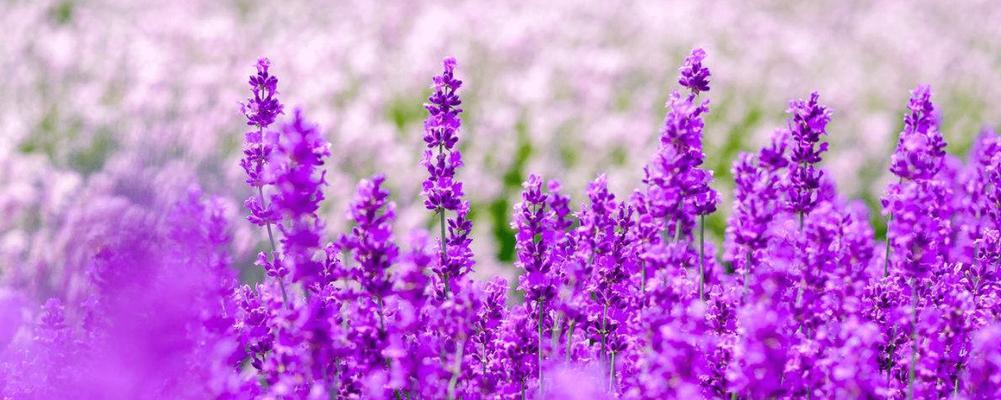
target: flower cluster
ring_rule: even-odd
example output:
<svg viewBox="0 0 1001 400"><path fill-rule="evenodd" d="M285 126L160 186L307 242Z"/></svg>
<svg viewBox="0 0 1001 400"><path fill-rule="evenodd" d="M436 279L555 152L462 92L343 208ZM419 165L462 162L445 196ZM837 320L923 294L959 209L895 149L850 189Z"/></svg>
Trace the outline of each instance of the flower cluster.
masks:
<svg viewBox="0 0 1001 400"><path fill-rule="evenodd" d="M38 303L0 291L0 398L185 398L350 399L783 398L997 398L1001 389L999 353L1001 231L1001 138L988 131L981 135L967 164L946 157L928 87L915 89L890 171L899 177L882 201L889 226L886 243L878 243L864 205L840 196L821 166L830 115L816 93L791 103L788 121L759 152L741 154L732 167L736 187L721 260L704 235L705 217L715 212L719 203L702 145L710 77L704 50L695 49L684 62L678 82L689 93L671 93L658 149L645 170L643 185L626 197L616 196L606 175L597 175L576 208L558 182L530 173L511 217L516 253L517 283L498 277L483 281L473 278L470 207L455 173L462 164L458 133L461 124L455 59L446 58L426 107L423 194L428 222L402 242L396 238L397 210L385 174L361 180L347 210L351 231L328 240L320 211L326 187L325 162L334 154L318 128L298 109L284 122L269 62L262 60L250 82L255 97L242 107L254 131L247 135L242 164L255 195L245 203L252 223L266 230L270 248L257 254L264 279L242 285L229 265L227 215L219 201L187 186L180 196L127 199L109 195L94 219L114 221L115 230L89 237L65 290ZM117 371L113 380L101 371Z"/></svg>
<svg viewBox="0 0 1001 400"><path fill-rule="evenodd" d="M819 96L818 92L812 92L808 101L797 100L790 103L788 112L792 115L788 122L791 139L791 146L789 158L791 165L789 172L788 194L787 206L792 212L802 214L808 213L816 206L823 172L815 167L820 162L822 153L828 149L828 143L819 143L822 135L826 135L826 127L831 118L831 112L825 107L819 103Z"/></svg>
<svg viewBox="0 0 1001 400"><path fill-rule="evenodd" d="M469 234L471 230L471 222L468 218L469 204L463 197L463 185L456 177L456 170L463 165L461 151L456 147L461 121L459 117L461 101L457 92L463 82L454 77L456 62L454 58L446 58L443 62L444 69L441 75L433 77L434 91L425 106L429 114L424 124L426 149L422 161L428 172L428 176L423 185L426 208L439 214L441 233L441 247L440 260L435 270L447 289L451 284L450 280L462 276L469 272L473 265ZM448 218L445 212L455 212L454 216Z"/></svg>

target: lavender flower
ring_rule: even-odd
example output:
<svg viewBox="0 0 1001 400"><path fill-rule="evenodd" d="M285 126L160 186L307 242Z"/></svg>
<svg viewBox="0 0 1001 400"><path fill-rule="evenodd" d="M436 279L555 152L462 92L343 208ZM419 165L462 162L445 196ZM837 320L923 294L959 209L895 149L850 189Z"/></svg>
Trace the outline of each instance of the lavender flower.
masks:
<svg viewBox="0 0 1001 400"><path fill-rule="evenodd" d="M268 160L271 156L273 145L265 136L265 132L275 120L277 116L283 113L283 106L277 98L277 78L269 74L270 61L266 58L261 58L257 64L257 74L249 77L249 83L253 96L240 106L247 119L247 124L257 129L246 133L244 149L241 164L247 175L247 183L258 190L258 196L249 198L245 204L251 212L249 219L252 223L262 226L267 225L270 236L270 224L278 219L264 202L263 186L271 183L265 167Z"/></svg>
<svg viewBox="0 0 1001 400"><path fill-rule="evenodd" d="M769 226L780 207L779 200L779 176L772 171L758 165L755 157L748 154L741 154L732 169L736 184L734 191L734 213L727 228L727 234L733 245L728 247L727 255L739 271L746 288L754 265L762 261L764 251L767 247L770 239Z"/></svg>
<svg viewBox="0 0 1001 400"><path fill-rule="evenodd" d="M710 79L703 50L695 49L681 67L679 82L688 93L671 93L658 151L644 171L643 185L625 201L617 199L605 174L590 183L578 212L571 214L571 199L556 181L529 175L512 218L519 294L508 298L511 283L502 277L472 277L471 208L454 173L463 164L458 145L460 105L454 60L446 59L427 104L424 206L438 214L439 242L423 229L412 229L406 248L395 242L396 210L382 174L360 181L347 213L353 229L329 242L321 214L326 178L323 168L330 151L319 130L297 110L288 122L275 124L283 110L266 60L251 79L253 97L242 107L251 127L241 164L256 195L246 202L252 223L268 228L271 247L256 258L268 277L238 287L235 248L226 200L204 194L186 177L156 175L156 180L119 182L109 170L92 176L68 214L48 209L33 246L65 259L65 267L9 277L0 292L0 398L511 398L998 398L998 320L1001 315L1001 158L996 134L982 133L966 163L946 155L927 86L916 89L890 170L899 177L881 200L889 220L884 275L874 265L874 231L865 205L844 198L819 167L830 113L816 95L791 103L789 121L758 154L742 153L732 167L735 187L722 264L704 235L704 218L720 206L701 143ZM47 271L59 271L58 285L29 282ZM49 230L60 232L56 241L44 241ZM519 159L510 176L523 171ZM698 251L693 242L698 221Z"/></svg>
<svg viewBox="0 0 1001 400"><path fill-rule="evenodd" d="M469 249L471 224L467 217L469 208L468 202L463 199L462 183L455 178L455 170L463 165L461 153L456 147L461 121L459 117L461 101L457 93L463 82L454 78L455 59L450 57L443 61L444 70L442 74L434 77L434 91L425 106L429 113L424 125L425 132L424 138L427 148L424 153L422 163L428 170L428 177L423 184L423 193L425 197L425 208L439 213L441 233L441 261L436 270L447 290L451 279L459 278L469 272L473 265L472 253ZM455 212L455 217L446 218L446 211Z"/></svg>
<svg viewBox="0 0 1001 400"><path fill-rule="evenodd" d="M941 169L946 144L941 134L938 130L938 117L931 99L931 88L926 85L920 85L913 91L908 108L909 112L904 119L904 130L900 136L897 148L891 159L890 171L902 179L930 179Z"/></svg>
<svg viewBox="0 0 1001 400"><path fill-rule="evenodd" d="M382 187L385 179L381 174L360 181L348 214L355 224L351 232L326 248L327 260L321 264L322 276L344 280L345 290L330 282L314 285L306 315L316 319L309 327L319 332L321 341L314 334L302 337L300 346L308 348L317 345L330 348L313 354L310 363L320 361L338 364L332 369L324 367L329 376L335 375L336 385L329 382L323 387L344 396L356 396L363 393L369 396L391 396L394 389L404 388L405 383L393 377L409 368L400 352L400 330L407 324L397 322L393 324L393 318L401 315L404 299L397 297L389 270L398 260L399 250L392 237L392 227L395 217L395 206L389 199L389 192ZM343 250L352 256L354 267L346 270L335 257ZM324 301L319 303L312 300L318 297ZM293 332L304 331L296 327Z"/></svg>
<svg viewBox="0 0 1001 400"><path fill-rule="evenodd" d="M250 77L248 82L253 95L247 102L242 104L242 111L246 116L248 121L248 125L258 127L259 130L267 129L275 120L277 116L283 113L283 106L275 96L278 94L277 87L277 78L269 74L270 60L266 58L260 58L256 64L257 74Z"/></svg>
<svg viewBox="0 0 1001 400"><path fill-rule="evenodd" d="M680 75L679 84L691 90L693 95L697 95L701 92L707 92L710 90L709 85L709 78L711 74L708 68L703 66L702 62L706 56L706 52L702 48L697 48L692 50L689 56L685 58L683 66L680 69Z"/></svg>
<svg viewBox="0 0 1001 400"><path fill-rule="evenodd" d="M818 192L824 172L815 167L820 162L822 153L826 151L828 146L826 142L819 143L821 136L826 135L826 127L831 117L831 112L825 107L818 103L820 95L816 92L812 92L808 101L798 100L791 102L788 112L791 116L788 122L792 145L790 156L791 167L789 174L789 185L787 191L787 206L790 211L801 215L808 214L815 206L818 200Z"/></svg>
<svg viewBox="0 0 1001 400"><path fill-rule="evenodd" d="M522 202L515 206L517 211L513 225L517 230L516 239L518 254L518 264L524 271L519 280L519 288L525 292L525 303L528 314L533 316L533 321L538 334L535 339L538 359L538 377L540 384L543 380L542 371L544 358L543 337L547 325L548 302L555 297L556 288L552 274L553 230L554 223L547 207L548 197L542 190L542 179L536 175L531 175L523 185Z"/></svg>
<svg viewBox="0 0 1001 400"><path fill-rule="evenodd" d="M696 49L682 69L681 83L692 89L692 95L685 98L676 92L672 94L667 103L668 112L661 132L660 147L652 162L644 168L644 183L647 187L645 197L649 203L646 207L654 220L663 221L663 226L677 237L689 226L693 215L705 215L714 211L719 197L708 185L713 174L700 168L704 158L702 147L703 113L708 112L708 101L696 103L695 96L701 89L709 90L706 81L709 71L700 65L705 53Z"/></svg>
<svg viewBox="0 0 1001 400"><path fill-rule="evenodd" d="M384 175L375 175L370 179L362 180L358 185L357 193L351 206L350 215L356 224L349 235L344 236L341 240L341 245L352 252L354 260L358 263L357 279L364 291L372 295L375 301L380 302L390 293L392 286L388 273L389 268L394 264L399 253L398 247L392 240L392 224L395 219L395 204L389 201L389 192L382 187L385 180Z"/></svg>
<svg viewBox="0 0 1001 400"><path fill-rule="evenodd" d="M523 185L522 202L515 206L517 211L513 225L517 231L516 238L518 253L518 266L524 270L519 286L525 292L526 304L533 304L542 306L555 296L555 288L552 275L553 229L554 222L547 206L549 196L542 190L542 179L536 175L530 175Z"/></svg>
<svg viewBox="0 0 1001 400"><path fill-rule="evenodd" d="M305 121L301 110L296 108L292 122L282 126L282 133L271 163L274 168L274 187L276 191L272 199L275 210L283 217L279 229L282 234L282 260L274 261L295 266L293 281L303 280L309 283L317 281L322 265L313 259L313 252L319 250L323 228L323 224L316 214L320 204L324 199L323 190L325 173L316 170L324 164L323 159L330 155L329 145L321 136L316 126Z"/></svg>

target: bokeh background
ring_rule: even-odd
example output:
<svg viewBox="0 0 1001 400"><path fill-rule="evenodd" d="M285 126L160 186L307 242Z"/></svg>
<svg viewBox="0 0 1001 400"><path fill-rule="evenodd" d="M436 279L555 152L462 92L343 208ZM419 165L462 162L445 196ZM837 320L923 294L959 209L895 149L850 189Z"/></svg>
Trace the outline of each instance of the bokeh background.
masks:
<svg viewBox="0 0 1001 400"><path fill-rule="evenodd" d="M708 223L716 241L721 240L729 208L730 166L739 151L756 149L783 122L787 102L817 89L835 114L829 128L831 148L823 163L846 197L863 199L870 205L878 236L884 229L877 202L889 178L886 167L900 129L910 89L922 82L932 85L951 153L962 158L979 129L1001 122L1001 4L997 1L642 1L283 1L203 0L150 1L0 0L0 270L36 270L36 279L45 279L75 255L72 249L97 235L84 221L104 218L98 211L111 200L140 203L181 195L193 180L206 192L223 196L232 218L235 265L246 267L266 236L243 219L242 200L250 194L238 164L245 123L238 104L249 94L245 81L258 57L270 57L287 110L300 105L333 144L324 214L330 239L345 230L344 210L358 178L385 171L400 212L398 234L432 223L420 200L423 103L444 55L458 58L465 112L460 144L467 164L459 173L473 206L474 242L480 274L512 273L513 237L508 223L524 177L533 172L561 180L578 201L586 183L602 172L621 198L640 185L642 167L655 151L666 98L674 87L681 59L693 47L705 47L712 72L711 109L706 122L707 165L714 170L725 205Z"/></svg>

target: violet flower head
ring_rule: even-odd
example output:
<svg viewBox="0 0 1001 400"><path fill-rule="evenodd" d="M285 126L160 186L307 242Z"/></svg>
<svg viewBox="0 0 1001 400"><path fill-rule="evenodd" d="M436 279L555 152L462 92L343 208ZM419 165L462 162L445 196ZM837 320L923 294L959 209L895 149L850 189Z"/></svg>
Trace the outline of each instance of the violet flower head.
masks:
<svg viewBox="0 0 1001 400"><path fill-rule="evenodd" d="M323 171L317 170L324 165L324 158L330 156L329 143L325 141L317 126L306 121L301 109L296 109L292 121L282 126L275 153L272 159L275 171L274 185L278 191L273 197L275 205L285 216L294 218L302 216L315 214L324 198L322 187L326 184Z"/></svg>
<svg viewBox="0 0 1001 400"><path fill-rule="evenodd" d="M893 217L889 224L887 234L892 248L890 261L891 265L899 265L911 276L923 276L942 262L949 239L949 221L951 212L946 208L941 206L950 195L947 188L939 182L920 180L891 184L887 195L882 201L885 212Z"/></svg>
<svg viewBox="0 0 1001 400"><path fill-rule="evenodd" d="M246 133L243 154L240 163L247 176L246 182L252 187L257 189L258 194L247 199L244 204L250 212L247 220L259 226L274 224L278 218L271 206L265 201L262 188L271 183L272 178L267 168L267 164L273 150L274 143L267 137L265 131L275 120L277 116L283 113L283 107L277 98L277 78L269 74L270 62L265 57L258 61L257 66L258 74L250 76L249 83L253 96L248 99L246 103L241 103L241 110L247 118L247 124L257 128Z"/></svg>
<svg viewBox="0 0 1001 400"><path fill-rule="evenodd" d="M710 90L709 83L710 73L709 69L703 66L702 62L706 56L706 52L702 48L697 48L692 50L689 56L685 58L683 66L680 69L680 74L679 84L691 90L693 95L697 95L701 92L707 92Z"/></svg>
<svg viewBox="0 0 1001 400"><path fill-rule="evenodd" d="M349 214L355 225L350 233L341 239L343 247L352 251L354 259L359 265L358 280L367 292L378 297L388 295L393 287L388 275L388 269L395 263L399 250L392 238L392 225L395 219L395 204L388 200L389 192L381 186L386 178L380 174L368 179L362 180L358 185L357 193L351 205Z"/></svg>
<svg viewBox="0 0 1001 400"><path fill-rule="evenodd" d="M891 159L890 171L903 179L929 179L939 172L942 166L946 143L938 129L938 118L933 104L931 100L931 88L926 85L920 85L913 91L908 107L909 111L904 120L904 129L900 136L897 148Z"/></svg>
<svg viewBox="0 0 1001 400"><path fill-rule="evenodd" d="M790 158L792 165L789 176L790 181L787 192L788 196L787 205L791 212L805 214L812 210L818 201L818 190L821 186L821 179L824 172L815 166L821 161L821 154L827 150L828 146L826 142L820 143L821 136L826 135L826 127L831 118L831 112L824 106L818 103L820 95L816 92L812 92L808 101L800 100L791 101L788 112L792 115L788 121L789 129L792 140L792 146Z"/></svg>
<svg viewBox="0 0 1001 400"><path fill-rule="evenodd" d="M705 158L702 140L704 125L703 116L708 110L708 101L695 101L699 91L708 91L709 70L701 65L706 53L701 49L694 49L680 70L679 82L693 92L685 98L675 90L667 102L668 111L661 132L661 144L652 162L645 167L643 181L647 188L645 195L648 204L641 207L649 218L663 224L665 232L673 229L675 237L688 231L697 215L703 216L715 212L719 201L719 194L710 187L713 172L701 168Z"/></svg>
<svg viewBox="0 0 1001 400"><path fill-rule="evenodd" d="M246 116L248 121L248 125L255 126L262 130L271 125L279 115L283 113L283 107L277 98L277 78L269 74L270 61L266 58L260 58L257 63L257 74L250 76L248 83L250 85L253 96L241 105L242 111Z"/></svg>
<svg viewBox="0 0 1001 400"><path fill-rule="evenodd" d="M772 133L770 140L769 145L764 147L759 151L758 158L762 167L769 171L773 172L786 167L789 165L789 157L788 152L790 131L784 129L780 129Z"/></svg>
<svg viewBox="0 0 1001 400"><path fill-rule="evenodd" d="M676 91L667 103L668 110L661 133L661 145L652 162L645 167L643 180L647 188L646 195L650 216L656 220L675 223L685 223L692 218L687 214L693 211L693 196L706 192L711 176L699 168L703 161L702 142L703 121L702 114L708 111L708 103L704 102L697 104L691 99L682 98ZM702 202L700 208L708 209L713 196L704 196L707 201Z"/></svg>
<svg viewBox="0 0 1001 400"><path fill-rule="evenodd" d="M691 176L694 182L692 193L689 199L690 207L695 215L704 216L715 212L720 201L720 197L717 191L710 186L713 179L713 171L698 168L693 170Z"/></svg>
<svg viewBox="0 0 1001 400"><path fill-rule="evenodd" d="M301 110L296 108L292 122L282 125L281 134L270 165L274 171L274 180L273 184L277 191L272 197L272 202L275 212L282 217L278 228L283 234L281 241L283 245L283 260L274 262L295 263L293 280L315 278L323 265L313 259L313 252L320 248L323 225L316 213L324 196L322 189L325 185L324 172L317 170L324 165L324 158L330 155L329 145L323 138L316 126L306 121Z"/></svg>
<svg viewBox="0 0 1001 400"><path fill-rule="evenodd" d="M455 146L458 141L458 131L461 125L460 112L461 100L457 93L463 82L454 78L455 59L450 57L444 60L444 70L442 74L434 77L434 91L425 106L429 113L424 125L425 130L424 139L427 147L422 163L430 173L423 186L423 192L426 197L425 205L428 210L457 210L461 207L463 194L462 184L455 179L455 170L462 165L461 153Z"/></svg>
<svg viewBox="0 0 1001 400"><path fill-rule="evenodd" d="M520 281L520 288L526 292L526 303L535 302L545 302L554 297L556 290L551 276L552 240L553 236L551 232L553 223L547 206L548 196L542 189L543 180L537 175L532 174L523 184L522 201L517 205L514 226L517 230L516 237L518 260L518 264L525 272Z"/></svg>
<svg viewBox="0 0 1001 400"><path fill-rule="evenodd" d="M975 215L981 217L986 216L990 217L979 222L983 224L992 224L996 228L1001 228L1001 140L992 132L985 132L982 136L987 137L984 144L976 167L978 187L971 199L975 204Z"/></svg>
<svg viewBox="0 0 1001 400"><path fill-rule="evenodd" d="M425 131L424 140L427 146L422 159L422 165L428 170L428 177L423 183L424 204L427 209L440 213L443 246L439 263L433 267L436 273L443 279L446 290L450 285L449 280L457 278L469 272L474 264L469 235L472 229L472 222L468 219L469 205L463 198L463 185L455 177L456 169L463 165L461 151L456 147L461 121L459 117L461 101L457 92L463 82L454 77L455 59L450 57L443 60L443 74L433 77L434 91L425 106L429 113L424 125ZM445 211L455 211L454 217L446 218Z"/></svg>
<svg viewBox="0 0 1001 400"><path fill-rule="evenodd" d="M728 246L727 253L738 269L745 274L750 272L750 267L758 262L762 252L767 248L770 239L769 227L776 214L781 208L780 201L779 177L751 154L741 153L731 169L735 180L733 212L727 228L727 235L733 246Z"/></svg>

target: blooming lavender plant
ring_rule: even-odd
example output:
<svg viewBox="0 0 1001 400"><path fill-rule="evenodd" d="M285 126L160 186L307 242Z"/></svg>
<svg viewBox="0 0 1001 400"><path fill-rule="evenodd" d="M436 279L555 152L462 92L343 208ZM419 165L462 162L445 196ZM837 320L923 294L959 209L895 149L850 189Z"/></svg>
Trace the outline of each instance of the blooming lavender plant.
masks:
<svg viewBox="0 0 1001 400"><path fill-rule="evenodd" d="M876 257L876 235L865 205L838 195L838 188L820 166L830 113L815 94L790 104L788 121L762 150L740 154L732 169L735 187L721 261L704 234L705 218L720 206L702 144L710 75L704 50L696 49L684 60L678 82L688 93L672 92L658 150L645 169L642 187L620 198L610 175L599 174L587 187L586 198L575 206L559 182L528 173L512 220L516 280L473 275L471 207L455 172L463 163L458 144L460 104L454 59L446 59L426 105L423 199L425 208L436 213L438 237L418 227L402 243L396 238L407 215L398 208L386 174L360 180L347 211L352 229L331 239L322 212L328 197L326 162L332 155L322 131L298 109L284 120L269 62L262 59L250 81L254 96L242 107L250 127L241 164L256 195L246 201L251 224L267 228L272 251L257 254L266 278L238 284L226 202L205 194L186 177L130 178L102 175L67 223L66 233L85 232L82 246L70 247L80 261L67 264L65 285L40 294L16 285L0 292L0 397L21 398L492 398L512 399L615 398L839 398L996 398L999 390L998 321L1001 310L1001 173L998 137L986 130L973 146L968 162L947 155L928 87L915 89L890 171L898 177L882 201L888 220L886 260Z"/></svg>
<svg viewBox="0 0 1001 400"><path fill-rule="evenodd" d="M699 252L700 298L704 298L704 216L715 211L720 196L709 185L712 179L712 173L701 168L704 158L702 147L703 115L708 111L708 101L696 102L699 92L708 91L710 71L701 64L706 55L703 49L696 49L685 59L679 83L690 91L687 97L683 97L677 92L672 93L667 105L668 111L661 134L661 145L652 163L645 168L644 183L648 186L644 197L649 204L642 207L650 213L649 218L655 221L661 221L666 238L673 231L674 241L679 241L683 232L688 230L695 215L699 215Z"/></svg>
<svg viewBox="0 0 1001 400"><path fill-rule="evenodd" d="M436 269L446 293L451 285L451 280L459 278L469 272L473 264L469 235L472 224L468 219L469 205L463 198L463 185L455 176L456 169L462 166L462 154L456 146L461 122L459 115L462 111L460 99L457 92L463 82L454 77L456 62L454 58L446 58L443 62L443 73L434 78L434 91L424 106L429 113L424 125L424 140L427 147L421 163L427 168L428 176L423 185L424 203L426 208L436 212L439 217L441 250L439 263ZM445 212L455 212L454 217L447 217Z"/></svg>

